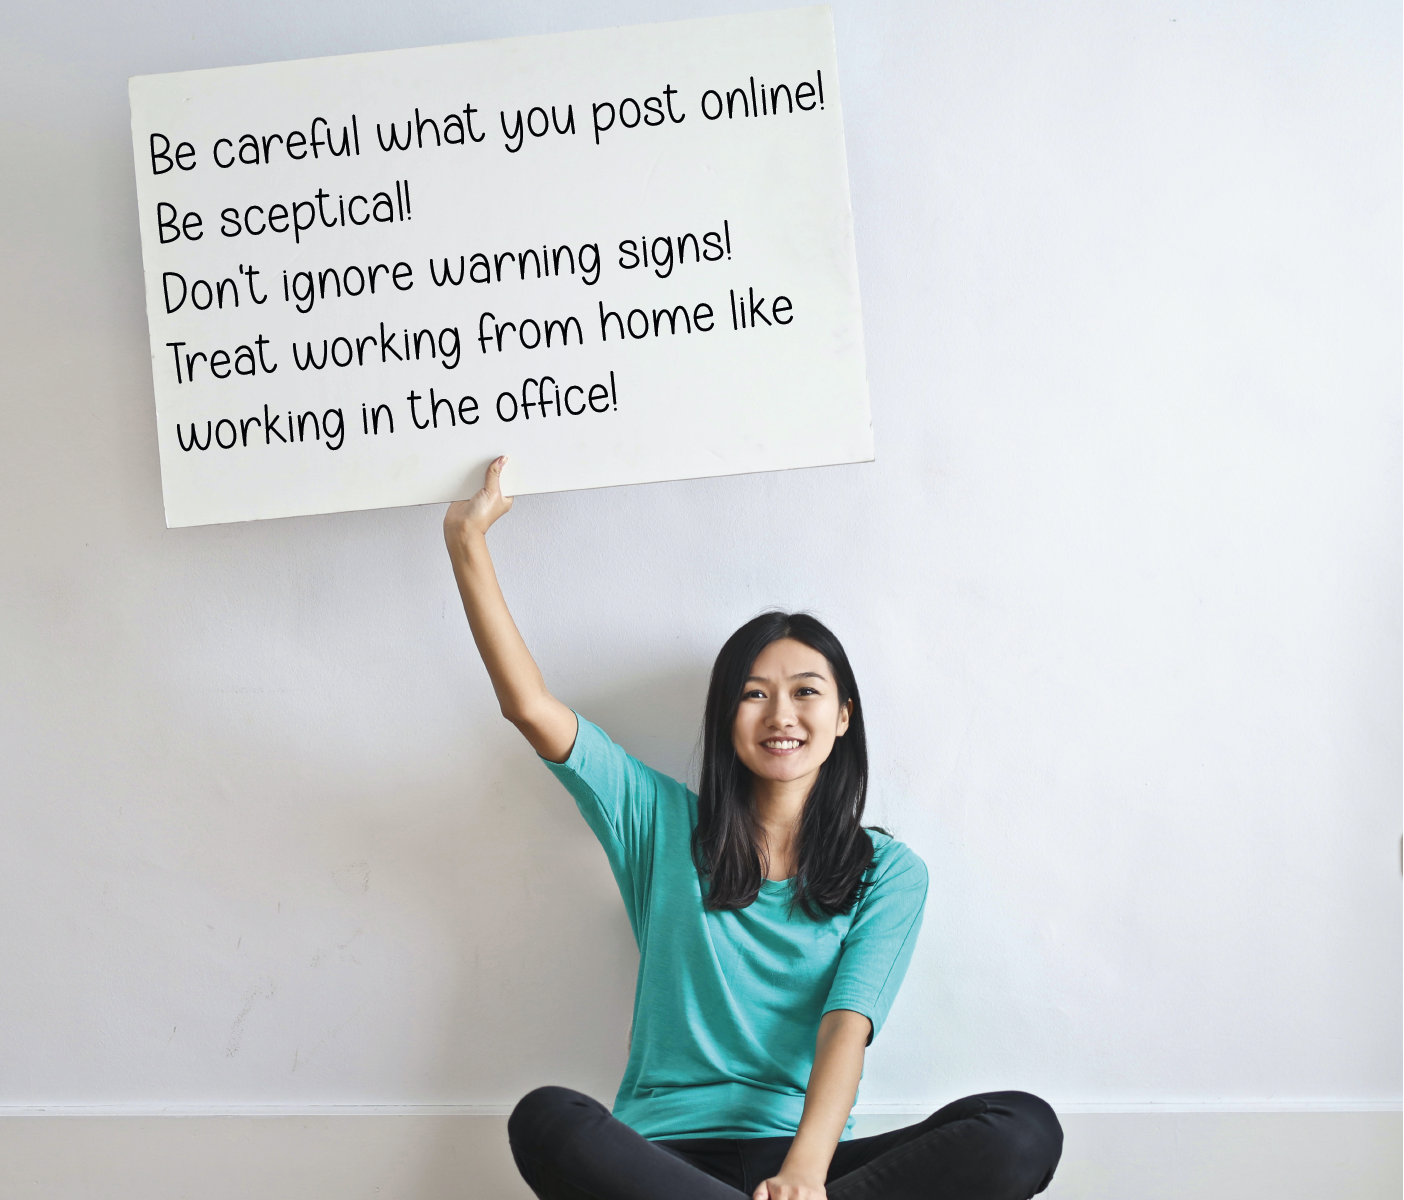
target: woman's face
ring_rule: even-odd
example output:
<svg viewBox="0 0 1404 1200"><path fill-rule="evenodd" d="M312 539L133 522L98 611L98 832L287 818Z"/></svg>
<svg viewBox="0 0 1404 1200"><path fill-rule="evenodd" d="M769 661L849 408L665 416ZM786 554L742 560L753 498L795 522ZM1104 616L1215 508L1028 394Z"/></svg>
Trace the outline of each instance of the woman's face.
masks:
<svg viewBox="0 0 1404 1200"><path fill-rule="evenodd" d="M852 703L840 704L831 666L822 654L801 642L788 638L771 643L755 660L745 686L732 731L733 746L742 762L756 777L783 783L815 776L832 751L835 740L847 731Z"/></svg>

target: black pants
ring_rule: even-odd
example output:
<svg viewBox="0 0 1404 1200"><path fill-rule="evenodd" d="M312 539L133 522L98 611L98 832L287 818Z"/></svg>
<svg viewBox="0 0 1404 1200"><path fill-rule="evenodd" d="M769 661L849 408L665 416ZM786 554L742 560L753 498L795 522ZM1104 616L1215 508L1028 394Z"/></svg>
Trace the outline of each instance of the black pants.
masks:
<svg viewBox="0 0 1404 1200"><path fill-rule="evenodd" d="M650 1142L616 1119L597 1100L563 1087L540 1087L517 1104L508 1125L511 1148L522 1177L541 1200L735 1200L778 1172L792 1140L787 1137L740 1139L708 1138ZM825 1185L831 1200L1025 1200L1048 1187L1062 1151L1062 1127L1045 1101L1027 1093L1012 1091L975 1095L953 1102L918 1124L884 1134L839 1143Z"/></svg>

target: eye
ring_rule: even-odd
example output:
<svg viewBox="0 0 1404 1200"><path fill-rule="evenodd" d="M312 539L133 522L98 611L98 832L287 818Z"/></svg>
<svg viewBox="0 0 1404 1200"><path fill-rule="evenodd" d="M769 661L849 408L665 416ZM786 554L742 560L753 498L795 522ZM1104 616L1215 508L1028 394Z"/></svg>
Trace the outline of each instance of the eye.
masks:
<svg viewBox="0 0 1404 1200"><path fill-rule="evenodd" d="M818 689L806 685L796 690L796 696L801 697L815 695L819 695Z"/></svg>
<svg viewBox="0 0 1404 1200"><path fill-rule="evenodd" d="M764 692L760 689L751 689L743 693L742 699L764 699Z"/></svg>

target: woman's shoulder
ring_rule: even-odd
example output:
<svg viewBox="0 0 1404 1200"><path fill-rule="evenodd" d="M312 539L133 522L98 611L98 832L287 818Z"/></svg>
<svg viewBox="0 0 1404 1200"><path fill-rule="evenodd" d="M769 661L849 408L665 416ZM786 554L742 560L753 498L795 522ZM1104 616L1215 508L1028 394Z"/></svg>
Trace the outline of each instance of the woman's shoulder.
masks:
<svg viewBox="0 0 1404 1200"><path fill-rule="evenodd" d="M591 781L598 780L613 790L621 786L647 791L673 799L688 797L691 793L684 783L651 766L629 752L599 726L577 713L577 736L568 759L560 765L547 763L558 775L568 773Z"/></svg>
<svg viewBox="0 0 1404 1200"><path fill-rule="evenodd" d="M894 885L899 888L918 887L925 890L928 874L926 865L920 856L909 846L881 828L867 826L866 830L873 845L873 859L867 874L870 889L883 889Z"/></svg>

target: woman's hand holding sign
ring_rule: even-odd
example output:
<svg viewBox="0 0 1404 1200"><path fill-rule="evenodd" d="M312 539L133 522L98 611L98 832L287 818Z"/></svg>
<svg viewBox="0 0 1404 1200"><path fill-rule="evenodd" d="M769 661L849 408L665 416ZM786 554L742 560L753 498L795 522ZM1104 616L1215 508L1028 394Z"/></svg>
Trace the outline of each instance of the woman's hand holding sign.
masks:
<svg viewBox="0 0 1404 1200"><path fill-rule="evenodd" d="M474 533L484 537L491 525L512 507L513 497L503 495L501 489L501 473L507 460L505 455L497 458L488 466L483 487L471 497L449 504L444 521L445 535L452 554L455 539Z"/></svg>

